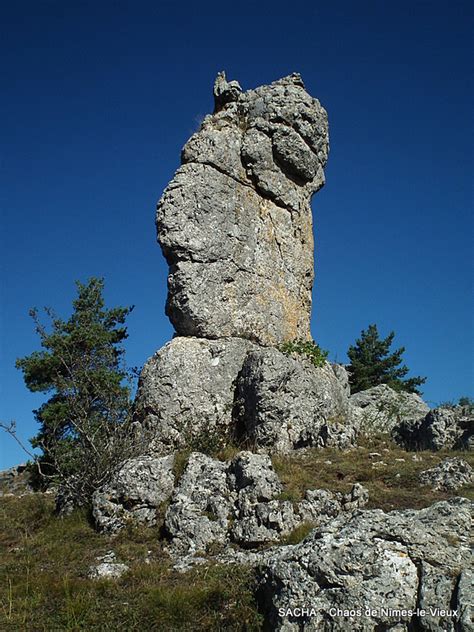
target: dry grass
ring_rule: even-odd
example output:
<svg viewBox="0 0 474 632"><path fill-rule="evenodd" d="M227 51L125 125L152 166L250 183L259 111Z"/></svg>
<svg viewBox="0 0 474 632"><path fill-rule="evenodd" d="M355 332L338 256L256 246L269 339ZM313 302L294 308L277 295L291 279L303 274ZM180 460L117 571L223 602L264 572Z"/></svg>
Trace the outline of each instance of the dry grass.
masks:
<svg viewBox="0 0 474 632"><path fill-rule="evenodd" d="M460 456L474 467L474 454L467 452L407 452L393 444L388 437L383 436L372 440L365 445L345 451L327 448L323 450L309 450L289 456L274 456L272 462L284 485L283 497L292 500L300 500L307 489L325 488L334 491L347 492L355 482L359 482L369 489L369 501L368 508L380 508L386 511L396 509L425 507L437 501L446 499L459 494L474 500L474 485L464 487L457 494L445 492L435 492L427 487L421 487L418 481L418 476L421 471L433 467L446 457Z"/></svg>
<svg viewBox="0 0 474 632"><path fill-rule="evenodd" d="M253 574L244 567L231 568L214 565L197 568L183 575L172 570L157 529L130 528L114 538L98 535L93 529L86 514L78 512L61 520L52 513L52 500L40 493L19 498L9 497L0 498L0 630L7 632L32 631L54 632L84 630L115 631L258 630L262 627L253 596ZM119 561L128 564L131 570L118 581L105 580L95 581L86 577L89 567L98 555L103 555L109 550L114 550Z"/></svg>

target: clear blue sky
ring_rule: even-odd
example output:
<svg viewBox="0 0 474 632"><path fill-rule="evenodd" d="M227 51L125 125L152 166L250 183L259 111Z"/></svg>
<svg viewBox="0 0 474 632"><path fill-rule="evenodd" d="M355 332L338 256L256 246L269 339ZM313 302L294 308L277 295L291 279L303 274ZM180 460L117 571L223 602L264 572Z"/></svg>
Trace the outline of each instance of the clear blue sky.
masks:
<svg viewBox="0 0 474 632"><path fill-rule="evenodd" d="M329 113L331 146L326 187L313 199L316 272L312 329L314 337L337 361L345 361L347 348L369 323L376 322L384 335L394 328L398 344L406 346L405 361L414 373L429 376L423 393L430 404L473 394L472 201L472 47L473 3L469 1L397 1L210 2L33 0L3 3L1 11L2 122L1 183L1 420L16 419L23 440L36 433L32 412L44 399L27 391L14 361L39 347L27 310L48 305L68 317L76 279L105 276L107 303L137 306L129 319L128 364L140 365L173 335L164 313L167 269L155 241L154 214L156 202L178 166L181 147L212 107L212 83L221 68L247 90L298 70L311 94L318 97ZM10 438L0 435L0 469L25 459Z"/></svg>

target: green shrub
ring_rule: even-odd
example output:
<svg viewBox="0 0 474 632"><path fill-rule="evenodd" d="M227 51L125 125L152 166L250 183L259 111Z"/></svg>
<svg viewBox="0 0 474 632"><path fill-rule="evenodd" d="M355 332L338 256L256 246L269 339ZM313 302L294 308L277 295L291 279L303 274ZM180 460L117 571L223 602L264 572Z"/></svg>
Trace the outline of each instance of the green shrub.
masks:
<svg viewBox="0 0 474 632"><path fill-rule="evenodd" d="M318 344L313 341L305 341L296 339L298 340L288 341L282 344L278 347L281 352L287 355L296 354L303 355L309 358L312 363L315 367L319 367L323 366L327 359L328 351L321 349Z"/></svg>

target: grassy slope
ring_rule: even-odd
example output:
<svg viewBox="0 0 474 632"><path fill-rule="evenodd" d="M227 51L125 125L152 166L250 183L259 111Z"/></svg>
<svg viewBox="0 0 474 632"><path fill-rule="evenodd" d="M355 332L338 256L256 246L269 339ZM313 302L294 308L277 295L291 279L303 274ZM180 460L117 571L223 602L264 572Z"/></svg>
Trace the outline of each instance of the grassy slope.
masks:
<svg viewBox="0 0 474 632"><path fill-rule="evenodd" d="M58 519L52 513L51 497L38 494L0 498L0 631L113 630L259 630L261 623L252 594L253 576L247 568L211 566L197 568L184 575L172 571L160 540L158 528L129 530L112 539L95 533L85 514L78 512L64 519ZM420 487L417 482L418 473L454 453L417 453L415 462L412 455L380 439L370 445L344 452L328 449L321 451L313 450L290 457L274 457L274 464L285 485L284 496L295 500L301 497L306 489L319 488L347 491L358 480L370 490L370 507L380 507L386 510L424 506L453 495ZM119 561L129 564L131 570L118 581L93 581L86 577L89 565L110 549L114 550ZM474 500L474 485L463 489L462 494ZM457 453L474 466L474 454ZM307 533L303 527L299 536L289 540L295 542ZM372 464L382 460L386 466ZM368 455L377 451L382 457Z"/></svg>

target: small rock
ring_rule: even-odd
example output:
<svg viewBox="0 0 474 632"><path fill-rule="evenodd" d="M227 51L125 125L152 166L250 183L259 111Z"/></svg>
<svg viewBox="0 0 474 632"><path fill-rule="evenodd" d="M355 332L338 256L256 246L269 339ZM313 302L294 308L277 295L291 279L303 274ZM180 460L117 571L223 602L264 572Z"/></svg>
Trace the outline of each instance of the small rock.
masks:
<svg viewBox="0 0 474 632"><path fill-rule="evenodd" d="M91 579L118 579L130 569L126 564L116 562L116 554L112 551L110 551L103 556L96 558L99 564L93 565L89 568L88 577Z"/></svg>

